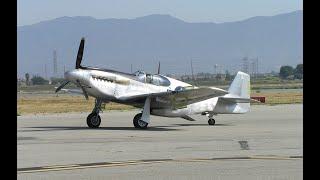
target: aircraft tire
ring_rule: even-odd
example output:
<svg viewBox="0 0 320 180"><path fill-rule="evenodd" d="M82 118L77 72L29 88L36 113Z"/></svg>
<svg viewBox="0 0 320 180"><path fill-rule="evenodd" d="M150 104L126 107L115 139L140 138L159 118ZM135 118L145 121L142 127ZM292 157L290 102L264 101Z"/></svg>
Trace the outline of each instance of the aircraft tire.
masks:
<svg viewBox="0 0 320 180"><path fill-rule="evenodd" d="M215 126L215 120L212 118L208 120L208 124L213 126L214 124Z"/></svg>
<svg viewBox="0 0 320 180"><path fill-rule="evenodd" d="M88 115L87 119L87 123L88 127L93 128L97 128L99 127L101 123L101 119L99 115L96 113L92 113Z"/></svg>
<svg viewBox="0 0 320 180"><path fill-rule="evenodd" d="M144 129L146 129L148 125L149 124L141 120L142 114L143 113L140 113L136 115L135 116L133 120L133 123L135 128Z"/></svg>

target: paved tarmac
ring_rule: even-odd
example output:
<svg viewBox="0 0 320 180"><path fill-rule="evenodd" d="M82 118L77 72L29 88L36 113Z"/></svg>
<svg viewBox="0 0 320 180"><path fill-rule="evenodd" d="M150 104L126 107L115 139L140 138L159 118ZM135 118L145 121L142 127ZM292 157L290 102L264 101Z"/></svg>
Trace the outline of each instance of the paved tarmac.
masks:
<svg viewBox="0 0 320 180"><path fill-rule="evenodd" d="M170 118L151 116L151 122L148 130L140 130L133 127L132 120L137 111L109 111L101 114L102 121L100 129L88 129L85 120L88 113L74 113L19 116L17 131L18 179L302 179L303 171L302 108L302 104L294 105L280 105L274 106L254 105L249 113L241 115L219 115L215 117L216 125L211 127L207 123L207 117L199 115L193 117L198 121L189 121L179 118Z"/></svg>

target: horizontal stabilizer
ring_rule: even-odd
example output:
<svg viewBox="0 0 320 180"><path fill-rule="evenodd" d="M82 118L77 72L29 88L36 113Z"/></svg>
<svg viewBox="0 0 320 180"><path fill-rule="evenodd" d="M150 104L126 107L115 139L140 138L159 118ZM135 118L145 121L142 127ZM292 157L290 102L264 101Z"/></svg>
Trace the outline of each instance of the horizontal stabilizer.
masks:
<svg viewBox="0 0 320 180"><path fill-rule="evenodd" d="M247 98L229 97L220 97L218 98L224 101L235 103L249 103L253 101L253 99Z"/></svg>

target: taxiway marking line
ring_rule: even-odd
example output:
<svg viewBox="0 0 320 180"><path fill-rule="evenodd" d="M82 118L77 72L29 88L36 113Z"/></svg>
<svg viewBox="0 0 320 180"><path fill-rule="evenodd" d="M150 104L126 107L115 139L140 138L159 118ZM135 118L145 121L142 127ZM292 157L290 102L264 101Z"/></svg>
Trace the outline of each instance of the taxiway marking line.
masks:
<svg viewBox="0 0 320 180"><path fill-rule="evenodd" d="M47 166L41 167L47 169L57 168L70 167L80 166L78 165L74 164L76 165L59 165Z"/></svg>
<svg viewBox="0 0 320 180"><path fill-rule="evenodd" d="M149 164L155 163L174 162L210 162L220 160L258 160L262 159L267 160L289 160L300 159L304 157L302 156L244 156L240 157L232 157L210 158L201 158L179 159L155 159L139 160L135 160L119 162L105 162L93 163L79 164L61 165L45 166L41 167L19 168L18 168L17 172L20 173L31 173L42 172L55 171L70 170L81 169L96 168L109 167L126 166L130 165Z"/></svg>
<svg viewBox="0 0 320 180"><path fill-rule="evenodd" d="M126 166L130 165L147 164L156 163L167 162L165 161L133 161L135 162L131 162L113 163L109 163L107 162L103 164L95 165L81 165L77 164L73 165L65 165L67 166L60 165L55 167L55 166L38 167L33 169L30 168L30 170L19 170L18 168L18 173L29 173L42 172L55 171L70 170L81 169L96 168L107 167ZM26 169L28 168L23 168Z"/></svg>

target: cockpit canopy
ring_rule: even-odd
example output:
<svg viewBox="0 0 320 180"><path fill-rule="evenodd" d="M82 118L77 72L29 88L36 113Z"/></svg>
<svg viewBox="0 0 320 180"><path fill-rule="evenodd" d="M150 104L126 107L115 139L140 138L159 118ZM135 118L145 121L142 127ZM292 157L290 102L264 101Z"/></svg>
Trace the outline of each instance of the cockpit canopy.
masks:
<svg viewBox="0 0 320 180"><path fill-rule="evenodd" d="M137 71L133 74L135 74L138 80L138 81L151 84L159 86L170 86L170 81L165 77L161 75L155 74L149 74L142 71Z"/></svg>

